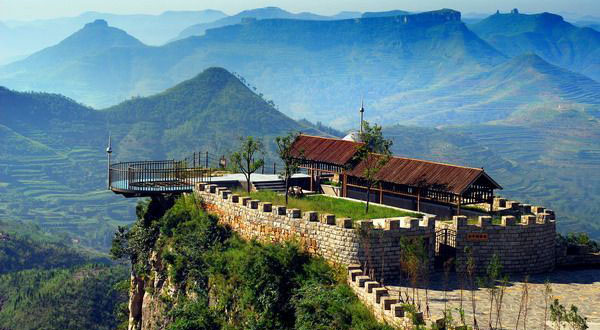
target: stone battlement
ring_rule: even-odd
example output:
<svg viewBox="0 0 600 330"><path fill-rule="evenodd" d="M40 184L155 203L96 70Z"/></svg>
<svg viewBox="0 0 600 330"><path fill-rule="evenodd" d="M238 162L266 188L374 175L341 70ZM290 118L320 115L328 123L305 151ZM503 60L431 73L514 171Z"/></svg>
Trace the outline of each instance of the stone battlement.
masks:
<svg viewBox="0 0 600 330"><path fill-rule="evenodd" d="M495 253L503 264L503 273L536 273L550 271L555 267L555 246L556 225L553 211L537 206L530 207L513 201L504 201L503 209L531 211L517 216L510 214L502 216L500 224L494 224L491 216L480 216L475 224L469 224L466 216L455 216L451 222L437 220L428 215L420 219L408 217L354 221L348 218L339 218L332 214L294 209L234 194L227 188L212 184L200 183L195 186L194 194L203 200L206 209L219 215L221 223L230 227L243 238L271 242L295 241L309 253L321 256L333 263L341 265L360 264L372 278L382 282L395 280L400 277L402 252L401 243L402 238L421 238L428 248L430 269L434 268L435 253L453 253L457 272L464 272L469 249L475 262L477 272L484 272Z"/></svg>
<svg viewBox="0 0 600 330"><path fill-rule="evenodd" d="M400 329L412 329L413 325L412 316L406 312L402 301L398 295L394 296L382 285L378 282L373 280L365 274L359 265L349 265L347 268L348 273L347 282L357 296L372 312L379 321L393 326ZM417 313L416 317L423 319L423 313Z"/></svg>
<svg viewBox="0 0 600 330"><path fill-rule="evenodd" d="M480 216L477 224L469 224L466 216L455 216L452 222L436 222L436 231L449 230L456 237L448 244L453 244L456 251L456 259L457 271L464 272L468 256L468 250L470 250L476 266L476 272L481 273L485 271L494 254L498 256L503 266L503 273L526 273L530 274L551 271L555 266L555 247L556 223L548 213L541 213L537 215L523 215L518 223L515 216L502 216L500 224L492 224L492 217L486 216Z"/></svg>
<svg viewBox="0 0 600 330"><path fill-rule="evenodd" d="M422 219L405 217L398 218L354 221L348 218L337 218L335 215L313 211L302 212L298 209L289 209L284 206L256 200L234 194L229 189L212 184L200 183L195 186L194 194L203 200L207 209L219 215L220 222L230 227L243 238L271 242L297 241L307 252L321 256L335 264L346 265L359 263L372 272L374 277L391 281L399 276L401 255L400 237L419 237L425 239L429 247L433 267L433 233L435 226L435 220L431 218Z"/></svg>

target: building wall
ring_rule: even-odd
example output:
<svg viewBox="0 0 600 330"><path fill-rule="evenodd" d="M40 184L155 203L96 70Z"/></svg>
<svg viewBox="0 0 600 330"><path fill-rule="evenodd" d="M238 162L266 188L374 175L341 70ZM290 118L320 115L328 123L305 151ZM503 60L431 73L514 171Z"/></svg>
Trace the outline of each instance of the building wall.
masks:
<svg viewBox="0 0 600 330"><path fill-rule="evenodd" d="M370 220L357 221L353 223L351 219L336 219L335 216L313 212L300 212L300 210L288 210L283 206L275 206L235 195L225 188L200 183L195 187L194 194L202 199L208 211L219 214L221 223L229 226L243 238L271 242L297 241L307 252L324 257L329 261L339 265L360 264L376 279L387 282L397 280L400 274L401 249L400 242L402 237L422 238L429 256L430 268L433 268L433 239L434 221L429 219L404 218L400 219L387 219L374 222ZM382 228L376 225L382 223Z"/></svg>
<svg viewBox="0 0 600 330"><path fill-rule="evenodd" d="M521 217L521 222L517 224L515 216L503 216L501 225L493 225L491 217L484 216L480 217L477 225L467 225L467 218L463 216L455 216L452 222L436 222L436 231L447 229L455 232L456 256L456 268L458 272L465 272L468 256L466 248L470 249L475 263L475 273L484 273L494 254L498 255L503 267L503 274L529 274L546 272L555 269L555 242L556 230L555 221L543 216L526 215Z"/></svg>

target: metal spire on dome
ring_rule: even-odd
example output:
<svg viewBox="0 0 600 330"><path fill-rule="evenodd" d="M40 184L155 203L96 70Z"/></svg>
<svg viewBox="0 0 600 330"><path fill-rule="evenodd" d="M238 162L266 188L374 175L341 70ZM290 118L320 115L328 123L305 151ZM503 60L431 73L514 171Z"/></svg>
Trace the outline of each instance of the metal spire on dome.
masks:
<svg viewBox="0 0 600 330"><path fill-rule="evenodd" d="M363 123L364 105L364 98L361 98L361 106L359 110L360 116L360 134L364 133L363 132Z"/></svg>

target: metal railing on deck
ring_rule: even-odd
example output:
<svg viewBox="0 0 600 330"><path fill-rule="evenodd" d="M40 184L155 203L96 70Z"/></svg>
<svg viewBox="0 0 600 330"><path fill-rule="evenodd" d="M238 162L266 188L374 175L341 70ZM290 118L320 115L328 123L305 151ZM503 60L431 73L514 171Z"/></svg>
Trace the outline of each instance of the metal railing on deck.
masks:
<svg viewBox="0 0 600 330"><path fill-rule="evenodd" d="M182 192L191 191L196 183L210 181L211 175L211 170L203 167L190 167L187 161L165 160L161 161L149 161L123 162L109 165L109 185L112 191L127 193L159 193Z"/></svg>

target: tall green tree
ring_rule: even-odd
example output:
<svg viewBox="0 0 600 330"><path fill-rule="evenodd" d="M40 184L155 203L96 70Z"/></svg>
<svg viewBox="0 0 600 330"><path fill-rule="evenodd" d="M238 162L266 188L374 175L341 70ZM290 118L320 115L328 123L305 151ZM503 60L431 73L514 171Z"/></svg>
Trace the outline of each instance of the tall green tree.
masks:
<svg viewBox="0 0 600 330"><path fill-rule="evenodd" d="M242 138L241 139L239 150L235 152L231 155L231 161L245 176L247 184L247 191L250 192L251 182L251 174L257 171L260 167L264 165L264 160L262 159L254 160L255 154L261 153L265 150L261 141L249 135L246 139Z"/></svg>
<svg viewBox="0 0 600 330"><path fill-rule="evenodd" d="M298 150L294 149L294 143L300 133L290 133L286 136L276 138L276 142L280 159L284 162L284 167L280 175L285 181L285 203L288 204L288 193L290 180L293 174L297 173L302 162L303 154L304 154L303 150Z"/></svg>
<svg viewBox="0 0 600 330"><path fill-rule="evenodd" d="M390 149L392 145L392 141L384 138L382 131L382 127L376 124L372 126L366 121L364 121L362 131L359 135L362 145L358 149L355 158L363 164L363 168L362 177L367 189L367 193L365 213L368 213L371 189L380 182L376 177L381 170L389 161L391 157L391 153Z"/></svg>

